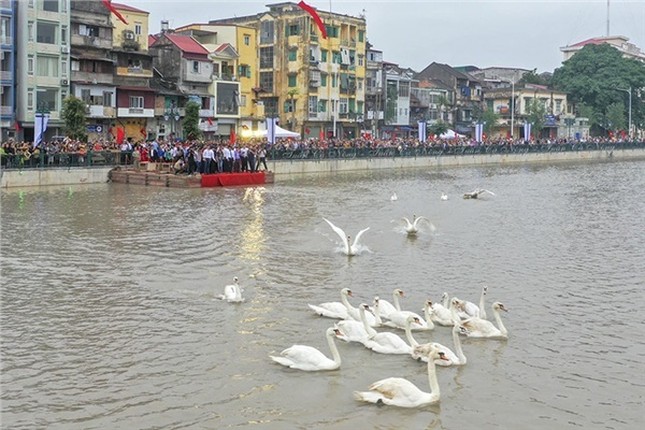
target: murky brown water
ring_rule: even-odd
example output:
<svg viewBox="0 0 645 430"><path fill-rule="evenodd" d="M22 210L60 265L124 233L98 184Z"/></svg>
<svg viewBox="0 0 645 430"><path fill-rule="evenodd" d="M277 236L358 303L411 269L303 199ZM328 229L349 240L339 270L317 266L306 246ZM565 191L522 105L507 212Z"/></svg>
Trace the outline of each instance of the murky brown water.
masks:
<svg viewBox="0 0 645 430"><path fill-rule="evenodd" d="M645 177L643 161L549 167L475 168L304 177L261 188L192 190L158 189L114 184L2 192L1 423L5 429L219 429L224 428L445 429L481 428L524 429L638 429L643 423L645 383L645 329L641 312L645 304L645 235L643 227ZM404 308L419 312L425 298L438 299L444 291L476 302L481 285L489 285L488 301L501 300L511 311L503 316L511 337L507 342L463 340L467 366L437 369L442 396L440 405L412 411L356 404L351 394L386 376L403 376L428 390L425 366L406 357L376 354L357 344L338 344L344 364L339 371L324 373L295 372L271 362L268 356L296 342L316 346L329 355L323 332L334 321L314 316L306 304L338 300L340 288L348 286L355 292L354 305L378 295L390 299L393 287L405 289ZM362 240L371 251L350 259L335 252L337 238L321 217L328 218L352 234L370 225ZM409 241L391 220L414 214L430 217L437 230ZM246 302L235 306L215 299L234 276L240 276ZM450 330L439 326L433 332L416 334L419 341L435 340L450 345ZM478 187L491 189L498 195L481 201L462 200L460 194ZM440 202L440 192L448 193L451 200ZM394 190L399 201L389 201Z"/></svg>

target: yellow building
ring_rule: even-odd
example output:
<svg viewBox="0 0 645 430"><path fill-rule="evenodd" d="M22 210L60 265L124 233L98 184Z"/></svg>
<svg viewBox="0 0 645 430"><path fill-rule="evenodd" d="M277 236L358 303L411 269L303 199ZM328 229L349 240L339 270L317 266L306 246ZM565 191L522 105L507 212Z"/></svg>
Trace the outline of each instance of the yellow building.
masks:
<svg viewBox="0 0 645 430"><path fill-rule="evenodd" d="M322 136L356 137L363 121L365 93L365 66L366 22L364 17L354 17L322 11L317 11L326 27L328 37L324 39L310 14L299 7L295 2L268 4L269 12L249 16L210 21L210 25L230 24L251 27L256 30L257 51L255 69L255 102L263 105L266 117L279 117L281 127L300 132L305 138Z"/></svg>
<svg viewBox="0 0 645 430"><path fill-rule="evenodd" d="M242 130L257 130L264 121L264 110L261 104L256 103L256 94L252 91L256 88L257 76L257 40L256 29L250 26L222 24L218 25L208 24L191 24L175 29L175 32L192 36L202 44L209 52L209 56L213 63L213 82L210 89L216 100L216 110L215 115L218 125L218 134L223 135L228 134L232 128L238 133ZM235 98L236 107L226 101Z"/></svg>

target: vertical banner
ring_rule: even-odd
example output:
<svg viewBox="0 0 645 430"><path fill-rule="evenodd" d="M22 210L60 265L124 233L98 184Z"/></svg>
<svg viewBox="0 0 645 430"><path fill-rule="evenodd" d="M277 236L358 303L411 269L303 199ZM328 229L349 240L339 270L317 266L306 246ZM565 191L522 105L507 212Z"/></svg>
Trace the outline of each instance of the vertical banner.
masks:
<svg viewBox="0 0 645 430"><path fill-rule="evenodd" d="M484 128L482 123L477 123L475 126L475 134L476 142L478 143L482 143L483 141L483 130Z"/></svg>
<svg viewBox="0 0 645 430"><path fill-rule="evenodd" d="M275 142L275 138L276 128L277 118L267 118L266 121L267 134L267 138L269 143L274 144Z"/></svg>
<svg viewBox="0 0 645 430"><path fill-rule="evenodd" d="M524 140L528 142L529 140L530 142L531 132L531 124L529 123L525 123L524 126Z"/></svg>
<svg viewBox="0 0 645 430"><path fill-rule="evenodd" d="M34 133L34 137L33 148L35 148L40 144L47 129L48 125L49 118L49 114L41 113L35 113Z"/></svg>
<svg viewBox="0 0 645 430"><path fill-rule="evenodd" d="M418 122L418 137L419 141L425 143L427 140L427 124L424 120L423 122Z"/></svg>

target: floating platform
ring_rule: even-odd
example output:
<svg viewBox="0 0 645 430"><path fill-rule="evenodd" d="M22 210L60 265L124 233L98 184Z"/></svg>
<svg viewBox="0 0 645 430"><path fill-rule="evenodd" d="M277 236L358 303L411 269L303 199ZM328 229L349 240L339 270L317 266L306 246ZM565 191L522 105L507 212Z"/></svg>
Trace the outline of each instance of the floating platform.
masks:
<svg viewBox="0 0 645 430"><path fill-rule="evenodd" d="M168 172L150 171L143 171L131 169L115 168L109 172L110 180L115 183L177 188L201 188L257 185L274 183L274 176L273 172L257 172L223 173L204 175L199 174L187 175L182 174L178 175Z"/></svg>

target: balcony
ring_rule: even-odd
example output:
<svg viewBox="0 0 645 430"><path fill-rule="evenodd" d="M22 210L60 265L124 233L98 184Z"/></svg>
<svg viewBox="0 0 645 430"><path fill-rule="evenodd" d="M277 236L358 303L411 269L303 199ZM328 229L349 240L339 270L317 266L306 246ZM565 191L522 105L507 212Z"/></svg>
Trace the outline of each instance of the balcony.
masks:
<svg viewBox="0 0 645 430"><path fill-rule="evenodd" d="M13 108L10 106L0 106L0 116L12 116L13 114Z"/></svg>
<svg viewBox="0 0 645 430"><path fill-rule="evenodd" d="M91 105L87 111L86 110L86 115L90 118L115 118L115 109L112 107L107 107L99 105Z"/></svg>
<svg viewBox="0 0 645 430"><path fill-rule="evenodd" d="M11 0L0 0L0 9L10 10L11 8Z"/></svg>
<svg viewBox="0 0 645 430"><path fill-rule="evenodd" d="M9 46L13 45L13 39L12 37L3 35L4 36L0 36L0 45L5 45Z"/></svg>
<svg viewBox="0 0 645 430"><path fill-rule="evenodd" d="M93 36L88 36L73 34L71 37L71 45L74 46L92 47L104 49L112 49L112 40Z"/></svg>
<svg viewBox="0 0 645 430"><path fill-rule="evenodd" d="M141 67L117 67L117 75L122 76L138 77L147 78L152 78L153 74L152 70L148 70Z"/></svg>
<svg viewBox="0 0 645 430"><path fill-rule="evenodd" d="M106 73L80 72L82 71L72 71L71 76L72 82L91 82L97 84L103 84L112 85L114 81L113 75Z"/></svg>
<svg viewBox="0 0 645 430"><path fill-rule="evenodd" d="M206 118L213 118L215 115L215 113L213 109L200 109L199 112L199 117Z"/></svg>
<svg viewBox="0 0 645 430"><path fill-rule="evenodd" d="M13 73L9 71L0 71L0 81L12 81L13 79Z"/></svg>
<svg viewBox="0 0 645 430"><path fill-rule="evenodd" d="M117 110L117 116L120 118L125 118L129 117L134 118L140 118L144 117L147 118L154 118L154 109L150 108L151 109L145 108L139 108L119 107Z"/></svg>

